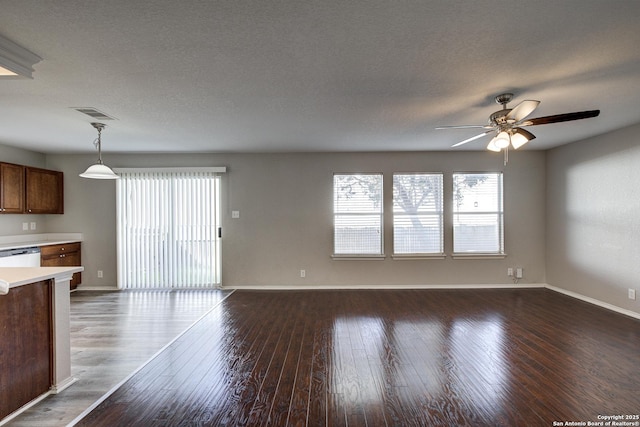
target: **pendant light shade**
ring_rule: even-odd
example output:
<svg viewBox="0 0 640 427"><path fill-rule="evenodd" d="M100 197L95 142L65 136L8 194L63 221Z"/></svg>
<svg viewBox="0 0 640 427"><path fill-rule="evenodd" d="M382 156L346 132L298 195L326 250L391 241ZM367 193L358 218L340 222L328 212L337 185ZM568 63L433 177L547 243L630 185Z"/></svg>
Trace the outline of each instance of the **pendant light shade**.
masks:
<svg viewBox="0 0 640 427"><path fill-rule="evenodd" d="M101 132L105 125L101 123L90 123L98 132L98 137L95 143L97 147L98 151L98 162L88 167L87 170L79 175L80 177L92 179L117 179L120 177L114 173L109 167L103 164L101 157Z"/></svg>
<svg viewBox="0 0 640 427"><path fill-rule="evenodd" d="M114 173L109 167L101 163L97 163L88 167L86 171L79 175L80 177L94 179L117 179L120 177Z"/></svg>

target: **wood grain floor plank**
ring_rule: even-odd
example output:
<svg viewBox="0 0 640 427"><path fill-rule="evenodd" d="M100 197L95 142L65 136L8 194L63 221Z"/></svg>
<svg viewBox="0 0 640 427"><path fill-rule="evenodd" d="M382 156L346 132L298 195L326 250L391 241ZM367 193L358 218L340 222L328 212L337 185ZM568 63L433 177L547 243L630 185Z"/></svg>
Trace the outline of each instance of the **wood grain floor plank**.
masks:
<svg viewBox="0 0 640 427"><path fill-rule="evenodd" d="M282 337L284 325L286 324L286 316L278 316L271 322L265 322L260 317L262 311L251 311L244 314L251 317L252 321L261 325L255 361L251 363L237 366L236 369L242 372L243 379L240 385L240 391L234 405L227 405L226 409L213 419L214 425L228 425L239 426L248 424L251 412L260 396L260 391L274 354L275 349ZM238 306L233 306L238 310L238 314L243 313L241 305L278 307L278 312L284 312L288 307L284 306L272 295L266 293L250 295L248 299ZM235 339L242 340L244 335L242 330L229 331Z"/></svg>
<svg viewBox="0 0 640 427"><path fill-rule="evenodd" d="M291 393L289 404L284 425L305 425L306 423L309 406L309 397L311 390L311 379L313 352L313 341L312 337L314 332L312 326L313 325L306 316L303 319L304 325L301 338L301 343L297 357L296 370L293 387Z"/></svg>
<svg viewBox="0 0 640 427"><path fill-rule="evenodd" d="M280 382L288 359L290 363L295 363L289 351L291 347L291 342L295 335L296 324L295 307L295 303L288 298L284 297L282 302L285 302L284 308L287 314L287 321L281 330L266 371L262 377L262 382L252 408L249 414L248 425L255 426L259 425L269 420L270 412L274 405L277 393L280 386L285 386ZM287 409L290 400L287 398ZM289 380L293 381L293 376L290 376Z"/></svg>
<svg viewBox="0 0 640 427"><path fill-rule="evenodd" d="M247 373L242 367L251 367L255 365L260 349L258 340L261 324L248 317L244 317L242 324L233 325L230 330L245 329L247 332L243 340L235 339L234 334L225 334L225 339L218 357L214 357L210 363L213 367L212 373L213 377L208 379L206 394L198 399L198 408L192 408L191 419L199 422L213 423L216 418L216 414L226 414L236 407L241 398L241 394ZM217 421L224 424L223 417L218 417Z"/></svg>
<svg viewBox="0 0 640 427"><path fill-rule="evenodd" d="M328 421L329 399L330 349L329 348L331 340L330 335L331 325L326 321L316 319L315 325L315 332L313 336L313 348L310 387L307 422L308 426L326 426Z"/></svg>
<svg viewBox="0 0 640 427"><path fill-rule="evenodd" d="M281 426L286 424L291 408L291 403L299 368L300 356L303 346L305 330L304 306L298 305L293 313L290 314L292 324L292 329L286 331L290 336L284 360L273 396L273 399L267 416L263 420L263 425L276 426Z"/></svg>

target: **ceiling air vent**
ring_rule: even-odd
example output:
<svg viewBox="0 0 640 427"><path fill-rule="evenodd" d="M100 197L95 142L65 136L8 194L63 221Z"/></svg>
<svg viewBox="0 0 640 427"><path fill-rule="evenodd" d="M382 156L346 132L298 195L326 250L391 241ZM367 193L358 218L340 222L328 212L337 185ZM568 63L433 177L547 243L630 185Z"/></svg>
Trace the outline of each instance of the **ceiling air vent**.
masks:
<svg viewBox="0 0 640 427"><path fill-rule="evenodd" d="M106 114L92 107L71 107L74 109L79 112L89 116L94 119L103 120L117 120L113 117L109 116Z"/></svg>

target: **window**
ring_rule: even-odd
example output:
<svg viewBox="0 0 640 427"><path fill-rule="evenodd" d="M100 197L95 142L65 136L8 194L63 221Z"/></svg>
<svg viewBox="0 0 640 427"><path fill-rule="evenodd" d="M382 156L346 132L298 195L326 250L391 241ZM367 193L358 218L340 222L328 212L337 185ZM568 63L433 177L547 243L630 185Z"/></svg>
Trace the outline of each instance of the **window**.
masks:
<svg viewBox="0 0 640 427"><path fill-rule="evenodd" d="M393 174L393 214L394 254L440 255L444 254L443 241L443 175L439 173L429 174L416 173L412 174Z"/></svg>
<svg viewBox="0 0 640 427"><path fill-rule="evenodd" d="M374 256L383 254L383 192L382 188L383 178L382 174L335 174L333 183L334 189L334 255L367 255Z"/></svg>
<svg viewBox="0 0 640 427"><path fill-rule="evenodd" d="M503 210L503 192L502 173L453 173L453 249L456 254L497 254L502 255L504 251Z"/></svg>

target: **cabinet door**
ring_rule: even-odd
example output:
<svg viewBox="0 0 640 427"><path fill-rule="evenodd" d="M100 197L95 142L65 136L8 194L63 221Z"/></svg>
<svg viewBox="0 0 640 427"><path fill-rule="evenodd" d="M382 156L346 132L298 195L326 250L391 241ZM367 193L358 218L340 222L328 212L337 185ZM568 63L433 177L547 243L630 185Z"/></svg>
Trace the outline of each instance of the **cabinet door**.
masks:
<svg viewBox="0 0 640 427"><path fill-rule="evenodd" d="M24 166L6 163L0 163L0 213L24 213L25 174Z"/></svg>
<svg viewBox="0 0 640 427"><path fill-rule="evenodd" d="M57 171L28 167L25 168L26 205L25 213L42 214L64 214L63 199L63 173Z"/></svg>

